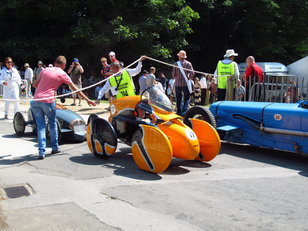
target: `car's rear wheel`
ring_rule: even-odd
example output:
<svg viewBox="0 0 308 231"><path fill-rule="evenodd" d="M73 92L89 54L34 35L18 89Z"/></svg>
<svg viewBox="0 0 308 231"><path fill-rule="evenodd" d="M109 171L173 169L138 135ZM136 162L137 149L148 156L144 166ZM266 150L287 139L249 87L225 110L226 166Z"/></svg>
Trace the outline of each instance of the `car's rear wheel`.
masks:
<svg viewBox="0 0 308 231"><path fill-rule="evenodd" d="M13 124L15 132L18 136L22 136L23 135L25 131L26 123L23 115L21 114L23 113L18 112L14 114Z"/></svg>
<svg viewBox="0 0 308 231"><path fill-rule="evenodd" d="M215 129L216 127L216 123L215 118L209 109L202 106L194 106L188 110L184 117L184 123L190 127L191 127L191 123L188 118L192 118L206 121L208 123L214 127Z"/></svg>

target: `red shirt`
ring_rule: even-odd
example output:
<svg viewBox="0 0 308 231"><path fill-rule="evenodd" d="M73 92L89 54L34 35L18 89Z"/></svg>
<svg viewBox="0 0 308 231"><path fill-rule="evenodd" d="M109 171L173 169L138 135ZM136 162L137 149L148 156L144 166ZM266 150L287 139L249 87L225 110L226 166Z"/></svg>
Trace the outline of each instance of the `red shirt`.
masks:
<svg viewBox="0 0 308 231"><path fill-rule="evenodd" d="M115 58L113 58L112 60L111 58L111 63L120 62L120 61Z"/></svg>
<svg viewBox="0 0 308 231"><path fill-rule="evenodd" d="M257 76L258 76L259 82L263 82L263 71L260 66L259 66L255 63L251 64L253 65L247 67L245 73L246 84L247 83L249 82L250 77Z"/></svg>

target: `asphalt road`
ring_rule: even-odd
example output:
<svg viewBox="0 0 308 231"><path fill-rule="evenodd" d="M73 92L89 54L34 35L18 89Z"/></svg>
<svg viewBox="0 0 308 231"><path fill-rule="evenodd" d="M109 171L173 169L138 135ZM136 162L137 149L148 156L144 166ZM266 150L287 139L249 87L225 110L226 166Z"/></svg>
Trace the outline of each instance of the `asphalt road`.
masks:
<svg viewBox="0 0 308 231"><path fill-rule="evenodd" d="M308 230L308 177L308 160L296 154L241 145L223 144L220 154L212 161L207 163L174 159L168 169L160 174L152 174L141 170L135 165L128 146L119 144L116 155L108 160L97 159L89 151L86 143L65 143L61 146L62 152L55 155L49 155L43 160L36 160L37 150L35 137L28 130L23 138L15 136L11 120L0 120L0 186L2 193L0 197L0 230L145 230L282 230ZM5 198L4 188L21 185L28 189L31 195L13 199Z"/></svg>

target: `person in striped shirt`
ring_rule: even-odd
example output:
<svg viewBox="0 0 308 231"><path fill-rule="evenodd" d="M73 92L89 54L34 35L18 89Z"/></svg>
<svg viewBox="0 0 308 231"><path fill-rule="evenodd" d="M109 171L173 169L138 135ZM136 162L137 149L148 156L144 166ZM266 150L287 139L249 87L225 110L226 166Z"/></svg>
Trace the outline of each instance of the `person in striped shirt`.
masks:
<svg viewBox="0 0 308 231"><path fill-rule="evenodd" d="M190 62L186 60L187 56L185 51L183 50L182 50L177 54L179 61L174 64L178 67L173 67L172 73L172 77L176 80L174 84L175 88L176 100L177 114L181 116L185 115L188 109L190 98L190 94L194 92L193 91L192 87L189 82L190 78L192 80L194 76L193 66Z"/></svg>

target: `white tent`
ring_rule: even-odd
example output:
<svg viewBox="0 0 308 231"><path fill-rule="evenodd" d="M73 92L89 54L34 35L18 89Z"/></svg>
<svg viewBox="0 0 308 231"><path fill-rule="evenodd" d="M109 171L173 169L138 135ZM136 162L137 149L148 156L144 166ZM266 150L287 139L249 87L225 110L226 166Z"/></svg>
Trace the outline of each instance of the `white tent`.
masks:
<svg viewBox="0 0 308 231"><path fill-rule="evenodd" d="M307 87L308 85L308 56L305 57L293 63L288 65L287 67L288 71L289 74L293 74L294 75L300 79L304 78L304 86Z"/></svg>

